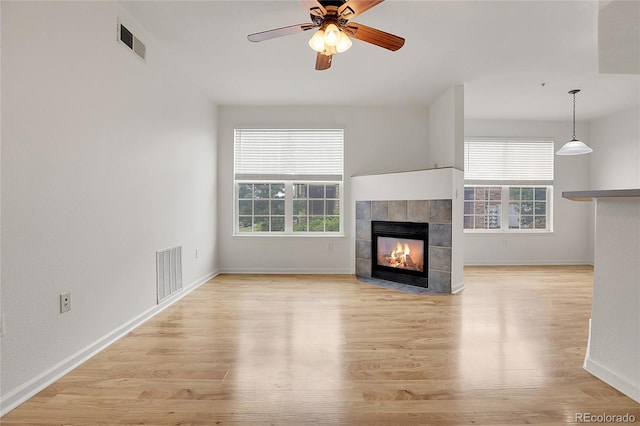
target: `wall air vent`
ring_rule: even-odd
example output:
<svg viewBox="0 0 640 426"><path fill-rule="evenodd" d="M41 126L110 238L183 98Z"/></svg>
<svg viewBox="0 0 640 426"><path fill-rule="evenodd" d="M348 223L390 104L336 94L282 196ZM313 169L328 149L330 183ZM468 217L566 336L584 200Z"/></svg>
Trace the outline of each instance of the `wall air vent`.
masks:
<svg viewBox="0 0 640 426"><path fill-rule="evenodd" d="M142 59L145 60L146 56L146 47L132 32L119 22L118 23L118 40L121 42L135 53Z"/></svg>
<svg viewBox="0 0 640 426"><path fill-rule="evenodd" d="M157 289L157 303L159 304L165 299L182 289L182 267L181 246L171 248L156 252Z"/></svg>

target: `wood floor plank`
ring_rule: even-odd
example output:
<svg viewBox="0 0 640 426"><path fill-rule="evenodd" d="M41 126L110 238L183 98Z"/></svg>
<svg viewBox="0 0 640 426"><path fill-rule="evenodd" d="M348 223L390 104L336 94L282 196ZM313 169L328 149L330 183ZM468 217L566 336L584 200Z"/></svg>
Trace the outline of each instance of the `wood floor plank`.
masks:
<svg viewBox="0 0 640 426"><path fill-rule="evenodd" d="M192 424L197 425L455 425L574 424L578 413L633 415L640 423L640 405L583 370L591 303L593 269L587 266L465 267L465 290L457 295L414 295L363 283L348 275L223 275L216 277L0 419L2 425Z"/></svg>

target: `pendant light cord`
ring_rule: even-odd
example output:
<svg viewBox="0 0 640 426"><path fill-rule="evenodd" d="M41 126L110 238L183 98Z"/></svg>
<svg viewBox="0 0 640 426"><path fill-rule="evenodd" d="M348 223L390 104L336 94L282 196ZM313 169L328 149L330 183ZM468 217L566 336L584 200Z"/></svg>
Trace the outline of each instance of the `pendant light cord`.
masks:
<svg viewBox="0 0 640 426"><path fill-rule="evenodd" d="M576 137L576 122L575 118L576 100L576 93L573 93L573 138L575 141Z"/></svg>

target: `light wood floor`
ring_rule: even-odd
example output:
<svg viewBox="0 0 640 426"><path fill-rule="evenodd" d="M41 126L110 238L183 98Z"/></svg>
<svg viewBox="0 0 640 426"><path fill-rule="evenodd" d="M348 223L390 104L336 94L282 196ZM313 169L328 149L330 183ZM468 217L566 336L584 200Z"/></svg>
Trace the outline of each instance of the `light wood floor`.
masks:
<svg viewBox="0 0 640 426"><path fill-rule="evenodd" d="M48 424L76 424L336 425L559 424L575 422L576 413L607 414L632 414L640 423L640 405L582 370L591 305L592 267L465 267L465 289L460 295L413 295L358 282L351 276L244 276L224 275L212 280L5 416L1 425Z"/></svg>

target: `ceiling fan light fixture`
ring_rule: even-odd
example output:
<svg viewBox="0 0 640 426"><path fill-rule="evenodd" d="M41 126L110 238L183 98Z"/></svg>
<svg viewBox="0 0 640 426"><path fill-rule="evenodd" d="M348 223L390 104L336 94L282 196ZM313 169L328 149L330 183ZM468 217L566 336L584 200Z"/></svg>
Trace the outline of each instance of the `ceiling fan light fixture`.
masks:
<svg viewBox="0 0 640 426"><path fill-rule="evenodd" d="M247 35L249 42L258 42L314 30L315 32L308 42L310 48L316 52L316 71L325 70L331 67L332 59L335 54L347 51L352 45L352 38L392 51L396 51L404 45L405 39L401 37L364 25L351 22L350 19L361 14L383 2L385 0L301 0L308 10L311 22L304 23L277 28Z"/></svg>
<svg viewBox="0 0 640 426"><path fill-rule="evenodd" d="M324 41L325 45L330 46L336 46L340 40L340 36L341 32L335 24L331 23L325 28L324 35Z"/></svg>
<svg viewBox="0 0 640 426"><path fill-rule="evenodd" d="M315 33L309 41L309 46L314 50L317 52L323 52L325 49L324 35L324 31L321 29Z"/></svg>
<svg viewBox="0 0 640 426"><path fill-rule="evenodd" d="M573 95L573 135L572 139L560 148L556 153L558 155L576 155L587 154L593 152L593 149L577 139L575 129L576 125L575 114L575 97L576 93L580 92L580 89L574 89L568 92L569 94Z"/></svg>
<svg viewBox="0 0 640 426"><path fill-rule="evenodd" d="M348 50L352 45L353 44L349 37L343 32L340 32L340 37L338 42L336 46L336 49L337 53L342 53Z"/></svg>
<svg viewBox="0 0 640 426"><path fill-rule="evenodd" d="M320 52L323 54L327 56L330 56L335 54L338 53L336 47L337 46L325 46L325 48L323 52Z"/></svg>

